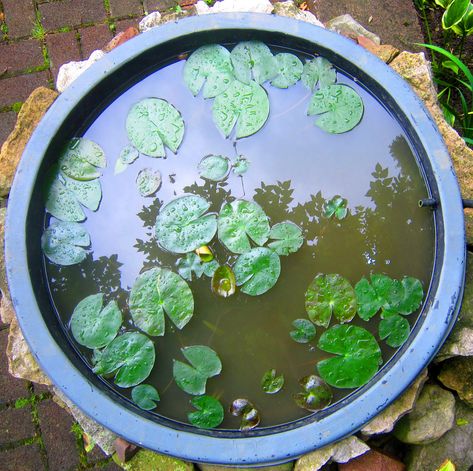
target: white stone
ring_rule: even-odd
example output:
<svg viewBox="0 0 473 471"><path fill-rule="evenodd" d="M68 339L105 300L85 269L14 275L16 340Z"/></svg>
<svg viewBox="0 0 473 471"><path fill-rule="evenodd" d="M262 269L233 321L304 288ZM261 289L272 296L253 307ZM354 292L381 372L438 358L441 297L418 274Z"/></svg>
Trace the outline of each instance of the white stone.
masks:
<svg viewBox="0 0 473 471"><path fill-rule="evenodd" d="M325 27L322 22L319 21L315 15L308 11L304 11L299 9L296 5L293 0L287 0L289 1L279 2L274 5L274 13L281 16L284 16L307 22L323 28Z"/></svg>
<svg viewBox="0 0 473 471"><path fill-rule="evenodd" d="M161 23L161 16L160 12L156 11L149 14L142 19L139 24L139 31L142 32L146 32L155 27L159 26Z"/></svg>
<svg viewBox="0 0 473 471"><path fill-rule="evenodd" d="M204 1L200 0L195 6L198 15L213 13L232 12L245 12L268 13L273 13L273 6L269 0L225 0L218 2L217 1L213 7L209 7Z"/></svg>

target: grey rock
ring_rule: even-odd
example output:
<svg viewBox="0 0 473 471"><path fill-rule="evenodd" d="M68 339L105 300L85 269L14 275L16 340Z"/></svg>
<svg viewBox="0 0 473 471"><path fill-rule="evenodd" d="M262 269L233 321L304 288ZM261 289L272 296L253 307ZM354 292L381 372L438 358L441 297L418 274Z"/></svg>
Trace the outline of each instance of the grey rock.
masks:
<svg viewBox="0 0 473 471"><path fill-rule="evenodd" d="M288 463L276 466L271 466L259 467L258 470L271 471L292 471L294 467L294 462ZM198 467L200 471L227 471L235 470L235 468L232 468L215 465L199 464ZM254 471L255 468L240 468L239 466L238 471Z"/></svg>
<svg viewBox="0 0 473 471"><path fill-rule="evenodd" d="M457 392L460 398L471 407L473 407L473 357L457 357L446 360L442 364L442 368L438 378L444 386Z"/></svg>
<svg viewBox="0 0 473 471"><path fill-rule="evenodd" d="M330 20L326 23L326 28L336 32L352 39L355 39L359 36L364 36L372 40L375 44L379 45L381 42L379 36L369 31L365 28L359 23L349 14L345 14L334 18Z"/></svg>
<svg viewBox="0 0 473 471"><path fill-rule="evenodd" d="M155 27L159 26L161 23L161 16L160 12L156 11L157 12L153 12L146 16L141 20L139 24L139 28L140 32L146 32Z"/></svg>
<svg viewBox="0 0 473 471"><path fill-rule="evenodd" d="M284 16L311 23L317 26L324 28L323 22L320 22L314 14L308 11L304 11L300 10L292 0L287 1L274 3L274 9L273 13L282 16Z"/></svg>
<svg viewBox="0 0 473 471"><path fill-rule="evenodd" d="M246 12L269 13L273 12L273 6L269 0L224 0L216 2L211 8L205 2L201 0L195 5L197 14L221 13L224 12Z"/></svg>

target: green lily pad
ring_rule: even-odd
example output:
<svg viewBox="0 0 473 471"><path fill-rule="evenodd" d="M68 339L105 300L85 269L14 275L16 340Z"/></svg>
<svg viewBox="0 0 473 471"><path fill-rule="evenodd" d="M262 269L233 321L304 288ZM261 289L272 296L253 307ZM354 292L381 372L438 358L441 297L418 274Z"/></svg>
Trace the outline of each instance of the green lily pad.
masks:
<svg viewBox="0 0 473 471"><path fill-rule="evenodd" d="M99 207L102 197L102 190L100 182L98 179L87 181L81 181L72 179L64 176L65 187L73 194L82 205L93 211L97 211Z"/></svg>
<svg viewBox="0 0 473 471"><path fill-rule="evenodd" d="M357 306L355 293L349 281L340 275L336 274L319 274L314 279L309 286L305 295L305 307L311 321L317 325L327 328L330 323L333 314L339 322L344 323L351 321L355 315L357 310Z"/></svg>
<svg viewBox="0 0 473 471"><path fill-rule="evenodd" d="M87 257L87 252L84 247L90 246L90 237L88 233L82 225L77 223L59 221L50 225L44 232L41 238L41 244L43 252L50 261L59 265L73 265L81 262Z"/></svg>
<svg viewBox="0 0 473 471"><path fill-rule="evenodd" d="M297 319L292 322L292 325L295 329L289 334L293 340L299 343L307 343L311 341L315 338L316 334L316 328L312 322L306 319Z"/></svg>
<svg viewBox="0 0 473 471"><path fill-rule="evenodd" d="M278 63L268 47L264 43L257 41L245 41L238 44L234 47L231 53L231 59L234 69L234 74L237 79L245 84L249 84L253 78L259 85L274 78L278 75Z"/></svg>
<svg viewBox="0 0 473 471"><path fill-rule="evenodd" d="M137 160L139 156L138 150L134 146L129 145L129 146L124 147L120 153L119 157L116 162L114 172L116 174L123 172L126 168Z"/></svg>
<svg viewBox="0 0 473 471"><path fill-rule="evenodd" d="M213 98L225 91L234 79L233 72L233 67L231 62L230 53L227 49L220 45L214 44L210 44L201 47L194 51L187 60L184 67L184 81L195 97L203 87L203 98Z"/></svg>
<svg viewBox="0 0 473 471"><path fill-rule="evenodd" d="M137 187L141 196L145 197L150 196L157 192L161 185L162 177L159 171L148 168L143 168L138 174L136 180Z"/></svg>
<svg viewBox="0 0 473 471"><path fill-rule="evenodd" d="M96 167L102 168L106 166L105 154L99 145L92 141L84 138L75 138L70 140L62 152L59 158L59 167L62 173L73 179L81 181L86 181L95 179L99 177L100 173Z"/></svg>
<svg viewBox="0 0 473 471"><path fill-rule="evenodd" d="M171 252L178 253L185 253L193 251L204 245L208 244L214 236L217 230L217 222L215 214L205 214L208 210L210 205L204 198L194 195L180 197L172 201L163 207L159 213L156 222L156 237L160 245L165 249Z"/></svg>
<svg viewBox="0 0 473 471"><path fill-rule="evenodd" d="M231 84L224 92L216 97L213 104L213 119L218 129L222 132L225 137L228 137L236 124L236 138L241 138L249 136L255 133L261 129L267 120L269 115L269 100L266 92L263 87L251 80L247 85L235 79Z"/></svg>
<svg viewBox="0 0 473 471"><path fill-rule="evenodd" d="M208 155L201 160L198 166L198 171L200 176L205 179L213 181L221 181L225 179L228 175L230 170L230 162L228 158L220 155Z"/></svg>
<svg viewBox="0 0 473 471"><path fill-rule="evenodd" d="M219 267L219 265L217 261L216 260L212 260L208 262L204 262L203 265L204 275L211 278L213 277L216 271Z"/></svg>
<svg viewBox="0 0 473 471"><path fill-rule="evenodd" d="M115 338L122 323L122 314L115 301L111 301L103 308L103 294L95 294L87 297L80 301L74 310L70 320L70 327L75 340L80 344L91 349L98 349L106 346Z"/></svg>
<svg viewBox="0 0 473 471"><path fill-rule="evenodd" d="M263 376L261 382L261 386L264 392L268 394L274 394L280 391L284 384L284 375L276 375L276 369L271 369L266 372Z"/></svg>
<svg viewBox="0 0 473 471"><path fill-rule="evenodd" d="M188 420L193 425L200 428L209 429L217 427L222 423L224 416L224 410L222 405L216 398L206 395L194 397L191 401L192 406L198 410L188 414Z"/></svg>
<svg viewBox="0 0 473 471"><path fill-rule="evenodd" d="M167 269L157 267L146 271L138 276L130 293L129 306L131 315L136 326L151 336L162 336L165 332L164 311L177 328L182 329L192 318L194 307L193 295L187 283L178 275Z"/></svg>
<svg viewBox="0 0 473 471"><path fill-rule="evenodd" d="M166 155L164 146L168 147L172 152L176 153L183 139L184 133L184 122L179 112L173 105L162 99L156 98L147 98L134 105L129 112L126 121L126 127L128 136L133 145L141 152L146 155L154 157L163 157Z"/></svg>
<svg viewBox="0 0 473 471"><path fill-rule="evenodd" d="M347 206L347 200L336 194L330 201L326 202L324 210L324 217L329 218L335 217L340 220L344 219L347 215L348 211Z"/></svg>
<svg viewBox="0 0 473 471"><path fill-rule="evenodd" d="M310 375L301 379L299 383L302 387L304 391L293 396L297 405L302 408L314 412L325 408L332 402L333 396L332 389L319 377L315 375Z"/></svg>
<svg viewBox="0 0 473 471"><path fill-rule="evenodd" d="M204 272L204 264L202 264L201 260L197 254L191 252L191 253L186 254L186 258L182 258L177 261L177 267L179 275L186 280L192 281L192 273L195 273L196 278L200 278Z"/></svg>
<svg viewBox="0 0 473 471"><path fill-rule="evenodd" d="M234 294L236 289L236 280L235 275L232 269L228 265L224 265L215 269L213 274L211 283L212 291L219 296L224 297L228 297Z"/></svg>
<svg viewBox="0 0 473 471"><path fill-rule="evenodd" d="M117 386L124 388L128 388L137 385L146 379L149 375L155 363L155 350L153 342L144 335L136 332L127 332L117 337L103 350L101 355L93 370L96 373L100 375L107 375L115 373L115 377L114 381Z"/></svg>
<svg viewBox="0 0 473 471"><path fill-rule="evenodd" d="M331 63L326 59L322 57L318 57L306 62L303 67L302 78L303 85L311 91L314 91L317 84L319 84L319 88L324 88L335 83L337 78L336 71Z"/></svg>
<svg viewBox="0 0 473 471"><path fill-rule="evenodd" d="M151 410L157 407L156 403L160 401L160 397L158 392L153 386L146 384L140 384L132 389L131 396L132 394L132 399L141 409L146 410Z"/></svg>
<svg viewBox="0 0 473 471"><path fill-rule="evenodd" d="M218 236L220 240L231 252L239 254L247 252L251 249L250 239L258 245L263 245L268 239L270 232L269 219L261 207L256 203L244 200L234 200L233 202L224 204L221 209L218 218Z"/></svg>
<svg viewBox="0 0 473 471"><path fill-rule="evenodd" d="M250 165L250 161L245 157L240 155L233 163L232 166L232 170L234 174L239 176L244 174L248 170Z"/></svg>
<svg viewBox="0 0 473 471"><path fill-rule="evenodd" d="M424 295L423 291L422 284L418 279L411 277L404 277L401 281L401 283L403 290L402 298L397 306L397 311L401 314L406 315L410 314L419 308L422 303Z"/></svg>
<svg viewBox="0 0 473 471"><path fill-rule="evenodd" d="M355 292L357 300L357 308L359 316L364 320L367 321L373 317L381 308L384 305L385 301L383 298L379 298L374 288L364 276L355 286Z"/></svg>
<svg viewBox="0 0 473 471"><path fill-rule="evenodd" d="M327 132L335 134L347 132L354 128L361 120L364 109L362 99L355 90L346 85L337 84L325 87L318 90L313 94L309 104L308 115L321 115L315 122L316 125Z"/></svg>
<svg viewBox="0 0 473 471"><path fill-rule="evenodd" d="M382 319L379 324L379 337L383 340L385 340L388 345L394 348L400 347L408 339L410 332L410 326L408 321L400 315L395 313L393 314L389 314Z"/></svg>
<svg viewBox="0 0 473 471"><path fill-rule="evenodd" d="M269 243L268 247L274 250L278 255L285 256L297 252L302 245L304 240L302 234L302 230L295 224L289 221L275 224L271 229L269 238L275 241Z"/></svg>
<svg viewBox="0 0 473 471"><path fill-rule="evenodd" d="M298 82L301 78L303 70L303 65L299 58L293 54L287 53L280 53L275 56L275 58L277 65L278 75L271 81L271 85L280 88L287 88Z"/></svg>
<svg viewBox="0 0 473 471"><path fill-rule="evenodd" d="M240 428L241 431L248 431L254 428L259 425L260 421L260 416L259 412L253 404L247 399L240 398L233 401L230 407L230 413L234 416L241 417L241 421Z"/></svg>
<svg viewBox="0 0 473 471"><path fill-rule="evenodd" d="M279 256L273 250L263 247L255 248L244 254L239 256L233 268L235 274L237 286L241 286L241 291L246 294L253 296L257 296L265 293L275 285L279 277L281 268Z"/></svg>
<svg viewBox="0 0 473 471"><path fill-rule="evenodd" d="M317 347L326 352L338 355L318 362L317 367L320 375L324 381L333 387L340 388L357 388L367 383L374 375L378 371L379 367L382 363L381 351L373 335L365 329L352 325L335 325L323 333L320 338Z"/></svg>

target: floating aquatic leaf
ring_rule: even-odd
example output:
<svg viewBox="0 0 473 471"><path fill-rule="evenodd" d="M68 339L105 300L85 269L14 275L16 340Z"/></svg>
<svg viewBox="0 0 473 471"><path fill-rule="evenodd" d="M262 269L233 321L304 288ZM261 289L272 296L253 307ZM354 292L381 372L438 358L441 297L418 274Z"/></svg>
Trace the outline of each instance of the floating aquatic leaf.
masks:
<svg viewBox="0 0 473 471"><path fill-rule="evenodd" d="M203 375L197 370L187 364L177 360L173 360L173 376L178 386L187 393L193 395L200 395L205 394L207 377Z"/></svg>
<svg viewBox="0 0 473 471"><path fill-rule="evenodd" d="M228 158L220 155L208 155L201 160L198 166L198 171L200 176L205 179L213 181L222 181L227 177L230 170L230 162Z"/></svg>
<svg viewBox="0 0 473 471"><path fill-rule="evenodd" d="M234 47L231 53L231 59L234 69L234 75L240 81L248 85L253 78L257 83L261 84L268 80L275 78L278 74L278 63L268 47L264 43L257 41L245 41L238 44Z"/></svg>
<svg viewBox="0 0 473 471"><path fill-rule="evenodd" d="M84 138L75 138L70 140L62 152L59 158L59 167L62 173L71 178L82 181L92 180L99 177L100 173L96 167L105 167L106 163L105 154L99 145L92 141Z"/></svg>
<svg viewBox="0 0 473 471"><path fill-rule="evenodd" d="M136 332L127 332L115 338L103 351L98 361L93 370L96 374L105 375L115 373L115 384L120 387L125 388L134 386L145 380L149 375L155 363L155 351L153 342L144 335Z"/></svg>
<svg viewBox="0 0 473 471"><path fill-rule="evenodd" d="M328 327L333 314L339 322L344 323L351 321L355 315L357 306L355 293L349 281L340 275L336 274L319 274L314 279L309 286L305 295L305 307L311 321L320 326Z"/></svg>
<svg viewBox="0 0 473 471"><path fill-rule="evenodd" d="M223 297L228 297L234 294L236 289L236 282L235 275L231 268L227 265L223 265L215 269L213 274L211 283L212 291L216 294Z"/></svg>
<svg viewBox="0 0 473 471"><path fill-rule="evenodd" d="M226 138L228 137L236 124L236 138L241 138L249 136L260 130L265 123L269 115L269 100L266 91L254 81L245 84L235 79L231 84L226 91L217 96L213 104L213 121Z"/></svg>
<svg viewBox="0 0 473 471"><path fill-rule="evenodd" d="M98 179L87 181L81 181L72 179L68 177L64 176L65 187L70 190L80 203L92 211L96 211L99 207L102 196L102 190L100 182Z"/></svg>
<svg viewBox="0 0 473 471"><path fill-rule="evenodd" d="M325 87L318 90L313 94L309 104L308 115L321 115L315 122L316 125L327 132L336 134L346 132L352 129L360 122L363 115L363 103L361 98L355 90L346 85L337 84Z"/></svg>
<svg viewBox="0 0 473 471"><path fill-rule="evenodd" d="M381 340L385 340L388 345L394 348L400 347L408 339L410 332L410 327L409 323L405 318L398 314L393 313L389 313L379 322L379 336Z"/></svg>
<svg viewBox="0 0 473 471"><path fill-rule="evenodd" d="M132 389L131 396L132 394L132 399L141 409L146 410L151 410L157 407L156 403L160 401L160 397L158 392L153 386L146 384L140 384Z"/></svg>
<svg viewBox="0 0 473 471"><path fill-rule="evenodd" d="M87 297L80 301L74 310L70 320L70 327L75 340L80 344L91 349L98 349L106 346L115 338L122 323L122 314L115 301L111 301L103 308L103 294L95 294Z"/></svg>
<svg viewBox="0 0 473 471"><path fill-rule="evenodd" d="M310 375L301 379L299 382L305 392L298 393L294 395L294 399L297 405L302 408L311 411L317 411L325 408L332 402L333 396L331 388L319 377L315 375Z"/></svg>
<svg viewBox="0 0 473 471"><path fill-rule="evenodd" d="M292 326L296 329L292 331L291 330L290 335L293 340L299 343L307 343L314 339L316 334L316 329L313 323L306 319L297 319L292 322Z"/></svg>
<svg viewBox="0 0 473 471"><path fill-rule="evenodd" d="M205 245L195 250L195 252L199 257L202 262L209 262L213 260L214 256L211 249L207 246Z"/></svg>
<svg viewBox="0 0 473 471"><path fill-rule="evenodd" d="M136 182L140 195L144 197L154 195L152 194L156 193L161 185L162 178L160 172L149 168L144 168L137 174Z"/></svg>
<svg viewBox="0 0 473 471"><path fill-rule="evenodd" d="M271 369L266 372L263 376L261 382L261 386L264 392L268 394L273 394L279 392L282 388L284 384L284 375L276 375L276 369Z"/></svg>
<svg viewBox="0 0 473 471"><path fill-rule="evenodd" d="M235 399L230 407L230 413L234 416L241 417L241 421L240 428L241 431L247 431L252 429L259 425L260 421L260 416L259 412L255 407L249 400L245 399Z"/></svg>
<svg viewBox="0 0 473 471"><path fill-rule="evenodd" d="M401 281L403 292L402 298L398 305L396 306L396 310L401 314L406 315L410 314L419 308L422 302L424 294L421 282L417 279L412 277L404 277Z"/></svg>
<svg viewBox="0 0 473 471"><path fill-rule="evenodd" d="M356 388L365 384L374 376L382 362L382 358L380 348L372 334L365 329L352 325L335 325L323 333L320 338L317 347L326 352L338 355L318 362L317 366L319 373L323 380L333 387L340 388Z"/></svg>
<svg viewBox="0 0 473 471"><path fill-rule="evenodd" d="M212 98L220 94L225 91L234 79L233 72L233 67L231 62L230 53L227 49L220 45L214 44L202 46L192 53L185 63L184 70L184 81L195 97L203 87L203 98Z"/></svg>
<svg viewBox="0 0 473 471"><path fill-rule="evenodd" d="M355 286L355 292L357 300L357 308L359 316L364 320L367 321L373 317L381 308L385 302L384 298L379 298L374 288L364 276Z"/></svg>
<svg viewBox="0 0 473 471"><path fill-rule="evenodd" d="M278 223L271 228L271 230L269 238L275 241L268 243L268 247L274 250L278 255L285 256L297 252L303 243L302 230L295 224L289 221L286 222Z"/></svg>
<svg viewBox="0 0 473 471"><path fill-rule="evenodd" d="M218 427L222 423L224 416L224 410L222 405L216 398L206 395L194 397L191 401L192 406L198 410L188 414L188 419L191 424L197 427L207 429Z"/></svg>
<svg viewBox="0 0 473 471"><path fill-rule="evenodd" d="M240 254L247 252L251 249L250 239L258 245L263 245L268 239L270 232L269 220L267 216L259 205L253 202L242 200L234 200L232 203L224 203L221 209L218 218L218 236L220 240L230 251Z"/></svg>
<svg viewBox="0 0 473 471"><path fill-rule="evenodd" d="M287 88L295 84L300 80L303 70L303 65L299 58L293 54L287 53L280 53L275 56L275 58L277 65L278 75L271 81L271 85L280 88Z"/></svg>
<svg viewBox="0 0 473 471"><path fill-rule="evenodd" d="M192 273L195 273L196 278L200 278L204 272L204 266L201 261L198 255L194 253L188 253L185 258L182 258L177 261L177 267L179 275L186 280L192 281Z"/></svg>
<svg viewBox="0 0 473 471"><path fill-rule="evenodd" d="M167 250L177 253L185 253L193 251L204 245L208 244L214 236L217 230L217 222L215 214L205 214L211 205L204 198L194 195L180 197L172 201L163 207L159 213L156 222L156 237L160 245Z"/></svg>
<svg viewBox="0 0 473 471"><path fill-rule="evenodd" d="M138 159L139 153L137 149L130 145L125 147L124 147L120 153L119 157L116 162L114 174L118 174L122 172L130 165Z"/></svg>
<svg viewBox="0 0 473 471"><path fill-rule="evenodd" d="M209 261L211 262L204 262L203 265L204 271L204 275L208 277L213 277L214 274L219 267L218 261L214 260Z"/></svg>
<svg viewBox="0 0 473 471"><path fill-rule="evenodd" d="M336 71L328 60L322 57L318 57L306 62L303 67L302 78L303 85L311 91L314 91L317 84L319 84L319 88L323 88L333 84L336 82Z"/></svg>
<svg viewBox="0 0 473 471"><path fill-rule="evenodd" d="M145 155L156 157L163 157L166 155L164 146L168 147L172 152L176 153L182 141L184 134L184 122L179 112L173 105L162 99L156 98L147 98L134 105L129 112L126 121L126 127L129 139L136 148Z"/></svg>
<svg viewBox="0 0 473 471"><path fill-rule="evenodd" d="M233 162L232 166L232 170L235 175L242 175L247 172L248 168L249 168L250 162L248 159L241 155Z"/></svg>
<svg viewBox="0 0 473 471"><path fill-rule="evenodd" d="M157 336L165 335L164 311L166 313L178 329L182 329L192 318L194 307L193 295L187 283L178 275L167 269L157 267L146 271L138 276L131 291L129 301L130 312L136 326L150 335Z"/></svg>
<svg viewBox="0 0 473 471"><path fill-rule="evenodd" d="M331 200L326 202L324 210L324 216L327 218L331 218L334 216L340 220L344 219L347 215L348 211L347 206L347 200L336 194Z"/></svg>
<svg viewBox="0 0 473 471"><path fill-rule="evenodd" d="M239 256L233 268L235 274L237 286L241 286L241 291L246 294L253 296L257 296L266 292L275 285L279 277L281 268L279 256L273 250L263 247L251 249L249 252Z"/></svg>
<svg viewBox="0 0 473 471"><path fill-rule="evenodd" d="M81 262L87 257L87 251L83 248L90 245L90 236L83 226L77 223L59 221L50 225L44 232L41 239L41 244L43 252L50 261L59 265L73 265Z"/></svg>

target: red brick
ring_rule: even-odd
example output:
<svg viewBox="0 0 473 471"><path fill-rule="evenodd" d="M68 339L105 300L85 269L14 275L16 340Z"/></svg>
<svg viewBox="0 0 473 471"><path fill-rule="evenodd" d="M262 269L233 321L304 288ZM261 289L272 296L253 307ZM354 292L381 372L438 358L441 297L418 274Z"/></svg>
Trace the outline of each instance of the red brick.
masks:
<svg viewBox="0 0 473 471"><path fill-rule="evenodd" d="M81 38L81 47L82 55L83 59L87 59L94 50L99 49L103 49L110 40L112 38L112 34L107 24L103 24L81 29L79 30Z"/></svg>
<svg viewBox="0 0 473 471"><path fill-rule="evenodd" d="M51 69L56 80L60 66L66 62L75 61L81 61L81 56L79 47L79 43L77 40L75 31L53 34L48 34L46 37L46 42L51 62Z"/></svg>
<svg viewBox="0 0 473 471"><path fill-rule="evenodd" d="M4 68L9 72L17 71L40 66L44 64L44 59L42 53L41 44L35 40L31 39L9 44L0 44L0 52L2 73Z"/></svg>
<svg viewBox="0 0 473 471"><path fill-rule="evenodd" d="M2 471L41 471L45 469L42 463L40 451L38 445L33 444L31 445L23 446L10 450L2 452L0 456L1 458L1 467Z"/></svg>
<svg viewBox="0 0 473 471"><path fill-rule="evenodd" d="M126 30L131 27L138 28L138 20L128 19L130 20L125 20L117 21L116 24L116 34L117 34Z"/></svg>
<svg viewBox="0 0 473 471"><path fill-rule="evenodd" d="M70 27L77 26L85 23L100 22L106 19L106 15L102 0L63 0L49 3L40 4L39 9L41 16L43 26L48 30L55 30L66 26Z"/></svg>
<svg viewBox="0 0 473 471"><path fill-rule="evenodd" d="M110 11L112 17L122 17L134 15L143 15L143 9L140 0L110 0Z"/></svg>
<svg viewBox="0 0 473 471"><path fill-rule="evenodd" d="M0 114L0 147L7 138L13 129L16 122L17 116L16 112L11 111L9 112L5 112ZM4 325L0 320L0 326ZM1 378L0 383L1 384ZM0 389L1 391L1 385Z"/></svg>
<svg viewBox="0 0 473 471"><path fill-rule="evenodd" d="M6 21L8 28L8 34L10 38L16 38L26 36L30 36L35 22L35 14L32 0L2 0Z"/></svg>
<svg viewBox="0 0 473 471"><path fill-rule="evenodd" d="M381 453L375 450L371 450L366 453L344 464L339 464L338 467L339 471L404 471L406 468L403 463L383 453Z"/></svg>
<svg viewBox="0 0 473 471"><path fill-rule="evenodd" d="M144 0L144 7L146 12L150 13L154 11L160 11L161 13L167 11L172 8L176 6L176 1L174 0Z"/></svg>
<svg viewBox="0 0 473 471"><path fill-rule="evenodd" d="M12 408L4 410L0 412L0 445L3 445L24 439L33 437L35 433L35 429L32 421L31 410L30 406L20 409L16 409Z"/></svg>

